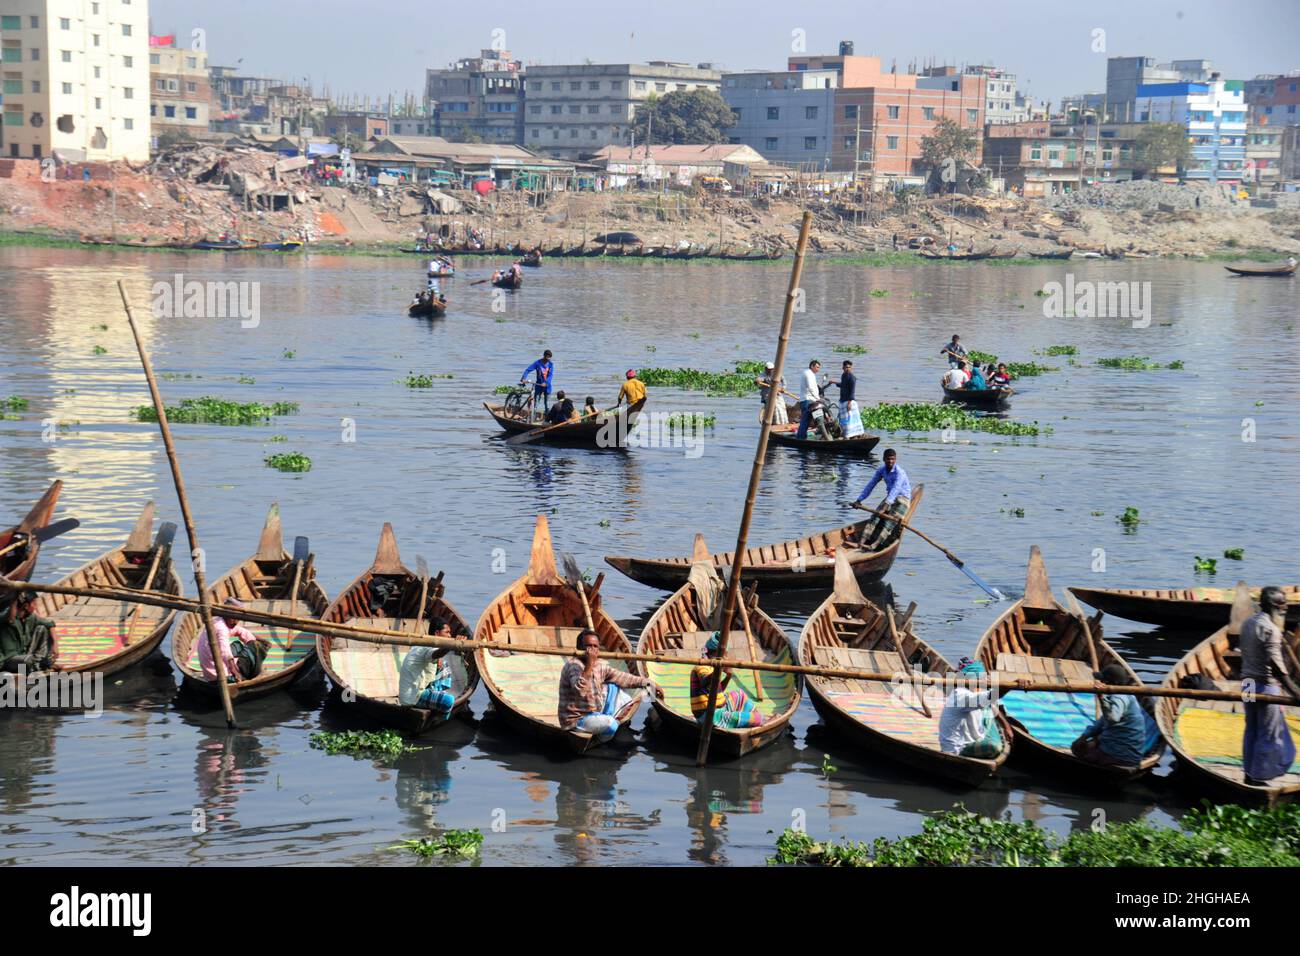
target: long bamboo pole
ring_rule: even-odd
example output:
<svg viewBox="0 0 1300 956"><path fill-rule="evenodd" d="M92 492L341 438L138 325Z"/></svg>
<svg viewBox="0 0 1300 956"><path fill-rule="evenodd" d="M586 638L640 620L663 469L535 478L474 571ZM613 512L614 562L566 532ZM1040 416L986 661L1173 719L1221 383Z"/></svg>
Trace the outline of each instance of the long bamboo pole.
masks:
<svg viewBox="0 0 1300 956"><path fill-rule="evenodd" d="M447 650L470 651L500 649L500 642L421 635L401 630L324 622L318 619L235 608L223 609L222 614L234 619L326 636L390 646L430 646ZM943 675L919 672L909 675L848 668L721 659L692 659L653 654L601 651L602 658L684 666L701 665L891 683L902 678L912 683L941 687L966 686L980 688L980 680L955 674ZM14 581L0 575L0 592L18 590L137 603L197 614L201 606L197 600L155 591L146 592L124 587L85 588ZM1056 683L1032 683L1028 689L1062 693L1111 694L1241 702L1241 693L1150 686ZM573 657L573 648L523 645L511 649L515 653ZM1296 705L1300 702L1284 695L1254 695L1257 702Z"/></svg>
<svg viewBox="0 0 1300 956"><path fill-rule="evenodd" d="M217 640L202 562L193 559L199 552L199 544L188 501L178 458L175 451L165 407L156 382L151 362L134 318L133 308L123 280L119 279L117 284L139 355L156 413L190 546L191 562L199 598L199 612L203 621L217 675L221 699L228 727L235 728L235 717L227 683L227 676Z"/></svg>
<svg viewBox="0 0 1300 956"><path fill-rule="evenodd" d="M778 400L783 401L776 386L781 380L796 299L800 292L800 282L812 218L811 212L804 211L787 293L772 377L774 387L769 390L765 413L752 467L729 578L724 611L719 638L719 657L725 658L729 634L735 610L750 522ZM710 679L708 703L697 750L697 765L702 766L706 763L723 667L715 666Z"/></svg>

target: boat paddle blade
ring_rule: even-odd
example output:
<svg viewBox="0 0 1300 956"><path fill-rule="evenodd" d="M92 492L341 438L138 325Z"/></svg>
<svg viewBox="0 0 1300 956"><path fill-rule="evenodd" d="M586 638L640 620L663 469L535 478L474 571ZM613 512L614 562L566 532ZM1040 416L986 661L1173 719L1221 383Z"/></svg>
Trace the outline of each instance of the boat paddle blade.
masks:
<svg viewBox="0 0 1300 956"><path fill-rule="evenodd" d="M1002 601L1006 599L1004 595L998 590L985 582L973 571L964 563L952 559L952 563L973 582L992 598L996 601Z"/></svg>
<svg viewBox="0 0 1300 956"><path fill-rule="evenodd" d="M417 574L421 579L429 577L429 568L427 563L422 555L416 554L416 568Z"/></svg>
<svg viewBox="0 0 1300 956"><path fill-rule="evenodd" d="M565 579L572 586L576 589L582 580L582 573L575 558L570 554L565 553L562 557L561 562Z"/></svg>
<svg viewBox="0 0 1300 956"><path fill-rule="evenodd" d="M44 542L73 530L80 526L79 520L72 518L65 518L33 531L32 536L37 542Z"/></svg>
<svg viewBox="0 0 1300 956"><path fill-rule="evenodd" d="M310 555L310 548L308 536L295 536L292 558L293 563L305 563Z"/></svg>
<svg viewBox="0 0 1300 956"><path fill-rule="evenodd" d="M161 525L155 538L153 546L155 550L162 550L165 556L169 553L178 530L177 525L173 522L166 522Z"/></svg>

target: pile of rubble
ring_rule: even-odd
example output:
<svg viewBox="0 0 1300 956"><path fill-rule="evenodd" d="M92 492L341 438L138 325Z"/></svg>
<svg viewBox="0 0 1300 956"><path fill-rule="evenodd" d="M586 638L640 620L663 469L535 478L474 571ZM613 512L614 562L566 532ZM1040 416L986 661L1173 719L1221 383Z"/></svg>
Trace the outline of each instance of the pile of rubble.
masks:
<svg viewBox="0 0 1300 956"><path fill-rule="evenodd" d="M1093 185L1064 194L1043 198L1043 203L1051 208L1062 210L1094 208L1102 209L1173 212L1200 209L1226 209L1236 205L1235 188L1226 185L1192 184L1180 185L1151 180L1134 180Z"/></svg>

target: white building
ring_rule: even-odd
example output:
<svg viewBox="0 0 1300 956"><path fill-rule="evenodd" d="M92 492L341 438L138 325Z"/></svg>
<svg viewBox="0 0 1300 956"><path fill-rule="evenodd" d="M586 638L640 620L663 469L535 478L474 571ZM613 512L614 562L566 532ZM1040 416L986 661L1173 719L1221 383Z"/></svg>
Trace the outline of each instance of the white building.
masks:
<svg viewBox="0 0 1300 956"><path fill-rule="evenodd" d="M4 0L0 22L0 65L3 69L3 154L8 157L41 158L56 154L72 161L148 160L150 139L150 80L147 0Z"/></svg>
<svg viewBox="0 0 1300 956"><path fill-rule="evenodd" d="M1172 123L1186 127L1194 161L1184 173L1185 180L1216 182L1241 182L1245 171L1247 123L1243 84L1239 81L1224 81L1216 74L1208 82L1151 84L1138 87L1136 105L1138 122Z"/></svg>

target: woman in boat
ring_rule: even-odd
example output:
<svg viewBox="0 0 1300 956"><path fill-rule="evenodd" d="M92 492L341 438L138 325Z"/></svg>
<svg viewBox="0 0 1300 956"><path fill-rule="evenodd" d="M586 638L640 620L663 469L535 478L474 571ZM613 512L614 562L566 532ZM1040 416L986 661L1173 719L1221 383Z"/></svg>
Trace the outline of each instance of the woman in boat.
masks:
<svg viewBox="0 0 1300 956"><path fill-rule="evenodd" d="M268 642L258 639L237 619L214 614L212 619L219 652L225 667L228 682L234 683L243 680L250 680L259 674L264 660L270 648ZM206 629L202 628L196 638L200 665L205 680L213 682L217 681L217 673ZM226 599L223 606L233 609L241 609L245 607L242 601L233 596Z"/></svg>
<svg viewBox="0 0 1300 956"><path fill-rule="evenodd" d="M616 669L599 659L601 645L599 635L591 629L584 629L577 638L578 657L567 660L560 675L558 717L561 728L591 734L604 744L616 736L619 726L618 715L632 699L623 689L641 687L650 689L660 699L664 693L651 679Z"/></svg>
<svg viewBox="0 0 1300 956"><path fill-rule="evenodd" d="M583 407L582 414L582 418L594 417L600 412L595 403L594 396L587 396Z"/></svg>
<svg viewBox="0 0 1300 956"><path fill-rule="evenodd" d="M730 669L724 668L720 679L713 717L713 726L731 729L743 729L762 725L766 719L743 689L725 690L733 677ZM709 692L715 668L709 665L700 665L692 669L690 680L691 708L693 715L700 724L706 720L709 700ZM704 646L705 657L716 658L720 657L720 634L715 632Z"/></svg>
<svg viewBox="0 0 1300 956"><path fill-rule="evenodd" d="M445 659L449 649L430 646L419 646L411 649L403 660L399 675L399 700L403 705L431 710L439 716L446 717L454 707L453 674ZM432 636L449 638L454 636L446 619L435 617L430 619L429 629Z"/></svg>
<svg viewBox="0 0 1300 956"><path fill-rule="evenodd" d="M971 372L971 377L967 383L966 387L973 390L986 390L988 386L983 373L978 364L973 364Z"/></svg>

